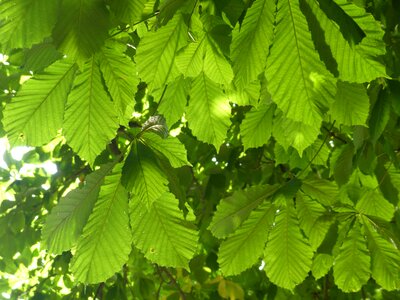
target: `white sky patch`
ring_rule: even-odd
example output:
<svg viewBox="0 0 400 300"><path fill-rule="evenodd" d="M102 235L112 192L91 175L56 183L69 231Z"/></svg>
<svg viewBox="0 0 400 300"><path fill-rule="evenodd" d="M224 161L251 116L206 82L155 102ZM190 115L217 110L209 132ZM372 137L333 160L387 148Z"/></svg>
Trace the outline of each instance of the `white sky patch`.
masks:
<svg viewBox="0 0 400 300"><path fill-rule="evenodd" d="M0 138L0 168L7 169L9 168L4 160L4 153L9 149L9 145L7 139L5 138Z"/></svg>
<svg viewBox="0 0 400 300"><path fill-rule="evenodd" d="M335 147L334 141L333 140L329 140L329 144L332 148Z"/></svg>
<svg viewBox="0 0 400 300"><path fill-rule="evenodd" d="M34 149L33 147L22 146L18 146L11 149L11 155L14 160L21 161L24 155L28 152Z"/></svg>
<svg viewBox="0 0 400 300"><path fill-rule="evenodd" d="M265 265L265 261L263 260L262 260L260 265L259 268L260 271L264 269Z"/></svg>
<svg viewBox="0 0 400 300"><path fill-rule="evenodd" d="M7 66L11 64L7 61L9 57L7 57L9 56L2 53L0 53L0 63Z"/></svg>

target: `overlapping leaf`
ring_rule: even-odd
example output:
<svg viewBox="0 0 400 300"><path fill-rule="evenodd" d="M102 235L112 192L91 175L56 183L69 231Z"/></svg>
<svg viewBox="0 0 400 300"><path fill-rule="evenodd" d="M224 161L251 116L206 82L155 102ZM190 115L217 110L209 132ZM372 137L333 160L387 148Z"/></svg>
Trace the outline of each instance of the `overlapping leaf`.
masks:
<svg viewBox="0 0 400 300"><path fill-rule="evenodd" d="M107 92L104 88L98 63L96 57L92 57L85 64L82 72L76 78L74 88L68 98L63 127L63 132L69 145L84 159L93 164L95 159L105 148L107 144L115 134L118 127L118 120L116 110Z"/></svg>
<svg viewBox="0 0 400 300"><path fill-rule="evenodd" d="M57 19L58 2L51 0L20 0L16 1L12 0L3 0L0 4L0 44L7 52L14 48L29 48L34 44L42 42L45 38L50 36Z"/></svg>
<svg viewBox="0 0 400 300"><path fill-rule="evenodd" d="M226 276L239 274L243 271L252 266L262 254L267 240L269 231L274 219L276 209L274 205L267 201L263 203L256 209L251 212L249 216L237 230L224 241L222 242L219 250L218 259L219 264L222 271Z"/></svg>
<svg viewBox="0 0 400 300"><path fill-rule="evenodd" d="M275 223L270 232L267 245L265 251L264 259L266 264L265 270L270 281L279 286L291 290L305 279L311 268L312 262L313 252L310 246L301 234L295 210L292 205L283 208L276 216Z"/></svg>
<svg viewBox="0 0 400 300"><path fill-rule="evenodd" d="M149 2L146 0L137 0L133 1L129 0L115 0L110 2L110 7L112 11L118 19L129 24L133 24L135 22L140 20L142 12L143 12L146 2Z"/></svg>
<svg viewBox="0 0 400 300"><path fill-rule="evenodd" d="M267 67L265 72L268 83L268 89L272 96L273 100L284 113L286 117L314 127L318 127L322 118L322 108L328 106L334 99L336 92L336 82L332 75L327 71L314 46L308 26L307 21L300 8L299 0L283 0L278 2L276 18L276 24L275 36L267 62Z"/></svg>
<svg viewBox="0 0 400 300"><path fill-rule="evenodd" d="M220 88L219 85L212 81L202 72L192 83L191 98L186 111L189 127L195 136L200 140L213 145L217 150L224 140L230 124L230 106L226 97Z"/></svg>
<svg viewBox="0 0 400 300"><path fill-rule="evenodd" d="M40 146L48 142L56 136L57 132L62 126L65 104L65 100L71 88L76 70L76 66L72 63L66 60L59 60L49 67L41 74L35 76L26 82L18 93L6 107L4 113L3 124L7 133L11 145L21 143L33 146Z"/></svg>
<svg viewBox="0 0 400 300"><path fill-rule="evenodd" d="M215 237L219 238L224 238L235 231L249 215L262 201L270 196L277 191L278 187L277 185L266 185L262 186L255 186L245 190L239 190L229 197L222 199L210 224L209 228Z"/></svg>
<svg viewBox="0 0 400 300"><path fill-rule="evenodd" d="M144 202L137 198L133 199L130 203L130 209L131 225L133 232L133 241L135 246L142 251L147 259L162 266L189 268L188 262L193 256L197 247L197 233L193 226L184 220L181 212L178 208L178 202L173 195L167 192L162 195L151 204L149 209Z"/></svg>
<svg viewBox="0 0 400 300"><path fill-rule="evenodd" d="M175 65L175 57L178 50L184 46L186 42L186 26L180 13L177 13L172 20L170 20L166 26L162 27L156 32L149 33L142 38L138 47L136 56L137 68L140 78L150 84L154 88L162 87L169 82L174 80L175 78L179 74Z"/></svg>
<svg viewBox="0 0 400 300"><path fill-rule="evenodd" d="M234 82L239 89L243 89L254 80L264 70L269 50L273 37L273 27L275 7L274 1L264 0L256 0L248 10L241 26L237 23L232 34L233 36L231 46L231 56L233 63L233 69L235 76Z"/></svg>
<svg viewBox="0 0 400 300"><path fill-rule="evenodd" d="M60 200L60 201L51 212L47 218L42 233L42 240L47 246L50 252L56 254L60 254L64 251L69 250L74 244L80 235L84 227L96 201L105 176L111 171L114 165L112 162L103 166L98 170L88 175L85 180L85 184L83 188L73 190Z"/></svg>
<svg viewBox="0 0 400 300"><path fill-rule="evenodd" d="M80 238L77 243L77 248L71 265L71 269L76 279L81 282L90 283L96 283L104 281L121 269L123 264L128 260L129 253L131 252L131 231L129 226L128 205L128 193L120 183L121 171L121 165L117 165L111 174L105 178L104 183L101 187L99 197Z"/></svg>

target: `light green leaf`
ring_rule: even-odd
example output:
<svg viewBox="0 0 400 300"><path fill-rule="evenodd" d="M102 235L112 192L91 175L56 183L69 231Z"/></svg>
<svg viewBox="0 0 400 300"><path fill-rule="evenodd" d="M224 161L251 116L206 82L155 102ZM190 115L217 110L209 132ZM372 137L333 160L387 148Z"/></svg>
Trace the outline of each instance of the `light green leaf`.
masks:
<svg viewBox="0 0 400 300"><path fill-rule="evenodd" d="M389 202L385 199L381 192L377 189L368 189L364 191L361 197L358 201L356 205L356 209L361 213L371 216L377 217L389 222L393 217L395 210L394 206Z"/></svg>
<svg viewBox="0 0 400 300"><path fill-rule="evenodd" d="M338 255L335 257L333 269L334 271L335 284L344 292L358 292L364 284L366 284L370 277L370 258L365 239L361 232L359 223L355 223L348 233L341 246L340 247Z"/></svg>
<svg viewBox="0 0 400 300"><path fill-rule="evenodd" d="M0 4L0 44L7 53L14 48L29 48L34 44L42 42L45 38L50 36L57 19L58 2L53 0L3 0Z"/></svg>
<svg viewBox="0 0 400 300"><path fill-rule="evenodd" d="M127 124L129 119L132 117L133 107L135 102L134 97L139 80L136 74L136 69L134 64L130 58L123 54L126 47L110 42L103 47L99 58L101 71L106 85L116 107L118 112L121 124Z"/></svg>
<svg viewBox="0 0 400 300"><path fill-rule="evenodd" d="M400 252L393 242L387 240L380 235L375 229L369 220L364 215L362 218L368 242L368 247L371 253L372 275L375 281L385 289L390 291L400 289Z"/></svg>
<svg viewBox="0 0 400 300"><path fill-rule="evenodd" d="M109 2L111 10L115 15L118 19L126 23L131 24L140 20L143 11L146 3L149 0L137 0L133 1L129 0L114 0Z"/></svg>
<svg viewBox="0 0 400 300"><path fill-rule="evenodd" d="M96 283L104 281L121 269L123 264L127 261L131 248L132 234L129 226L128 205L128 193L120 183L121 171L121 166L119 163L110 175L105 178L104 183L101 187L99 197L80 238L77 243L77 248L71 264L71 269L76 279L81 282L88 283Z"/></svg>
<svg viewBox="0 0 400 300"><path fill-rule="evenodd" d="M316 251L323 241L332 223L332 221L326 216L327 210L320 204L306 195L298 193L296 197L296 207L300 224L300 226L305 233L309 239L309 242L313 250Z"/></svg>
<svg viewBox="0 0 400 300"><path fill-rule="evenodd" d="M203 69L205 52L206 51L207 41L206 35L202 31L199 35L198 39L194 42L189 43L185 48L180 51L176 58L176 64L180 72L186 77L197 77Z"/></svg>
<svg viewBox="0 0 400 300"><path fill-rule="evenodd" d="M318 178L308 178L302 181L302 191L307 195L316 200L322 204L326 206L333 206L337 201L338 203L338 198L339 190L337 186L334 182Z"/></svg>
<svg viewBox="0 0 400 300"><path fill-rule="evenodd" d="M175 62L176 53L185 45L187 30L182 15L178 12L169 23L155 32L148 33L143 37L138 46L136 56L137 68L140 78L152 86L152 88L157 88L162 87L169 82L174 80L179 74Z"/></svg>
<svg viewBox="0 0 400 300"><path fill-rule="evenodd" d="M385 55L385 44L383 38L384 32L378 22L374 20L373 16L360 7L352 3L345 0L335 0L336 4L332 1L325 1L307 0L307 1L325 33L325 39L331 50L333 58L336 60L339 73L339 78L344 81L363 83L371 81L378 77L386 76L385 67L377 57ZM351 18L364 33L365 37L357 44L344 38L342 31L348 32L356 31L355 25L347 19ZM348 15L344 15L343 11Z"/></svg>
<svg viewBox="0 0 400 300"><path fill-rule="evenodd" d="M251 105L257 107L258 105L258 100L260 99L261 85L259 80L255 80L247 85L242 89L237 89L232 83L230 88L226 91L227 95L228 95L229 101L240 106L244 106Z"/></svg>
<svg viewBox="0 0 400 300"><path fill-rule="evenodd" d="M260 147L267 143L271 136L272 130L272 124L273 116L275 109L274 105L261 105L257 108L253 107L250 111L246 113L245 118L242 122L240 129L241 134L244 147L245 150L249 148Z"/></svg>
<svg viewBox="0 0 400 300"><path fill-rule="evenodd" d="M204 60L204 66L203 70L206 76L215 82L220 84L229 85L233 78L233 72L230 64L224 56L222 52L219 48L215 42L213 42L211 38L207 38L208 42L206 45L206 52Z"/></svg>
<svg viewBox="0 0 400 300"><path fill-rule="evenodd" d="M320 277L321 278L327 274L331 268L333 264L334 259L331 255L322 253L323 254L317 254L314 259L313 261L312 268L312 274L317 281Z"/></svg>
<svg viewBox="0 0 400 300"><path fill-rule="evenodd" d="M182 75L173 82L169 83L164 95L159 104L158 111L160 113L165 117L168 127L170 127L179 120L182 116L184 112L187 102L188 95L190 88L190 84Z"/></svg>
<svg viewBox="0 0 400 300"><path fill-rule="evenodd" d="M94 56L86 62L81 73L76 78L74 88L68 98L63 127L63 131L68 143L82 158L86 160L92 165L99 154L104 150L106 145L116 133L118 126L118 119L115 109L107 92L104 88L98 63L96 58Z"/></svg>
<svg viewBox="0 0 400 300"><path fill-rule="evenodd" d="M57 135L57 130L62 127L63 117L65 104L65 100L70 90L76 70L76 66L72 63L65 60L60 60L51 65L41 74L35 76L22 85L22 88L6 107L4 111L4 117L3 122L9 141L11 145L21 144L25 144L33 146L40 146L47 143Z"/></svg>
<svg viewBox="0 0 400 300"><path fill-rule="evenodd" d="M338 121L336 123L350 126L357 125L365 125L368 117L369 111L369 99L366 90L364 86L360 84L344 82L339 81L337 84L337 88L338 88L335 102L332 104L330 112L332 119Z"/></svg>
<svg viewBox="0 0 400 300"><path fill-rule="evenodd" d="M265 185L263 186L255 186L245 190L238 190L234 192L234 194L226 198L222 199L217 207L215 214L208 228L216 238L224 238L235 231L256 207L265 199L273 195L278 189L278 185Z"/></svg>
<svg viewBox="0 0 400 300"><path fill-rule="evenodd" d="M275 7L274 1L264 0L256 0L248 10L242 24L237 23L232 33L231 54L231 58L233 62L233 69L235 76L234 81L236 86L241 90L247 87L253 80L257 79L257 76L264 71L269 50L273 37L273 27Z"/></svg>
<svg viewBox="0 0 400 300"><path fill-rule="evenodd" d="M236 275L251 267L262 254L268 237L269 230L274 220L276 208L269 202L264 202L256 209L251 212L248 219L244 221L242 225L231 235L227 239L221 243L218 256L218 260L221 270L225 276Z"/></svg>
<svg viewBox="0 0 400 300"><path fill-rule="evenodd" d="M168 190L167 186L168 181L158 166L154 156L149 149L140 143L135 143L132 147L123 169L123 173L122 182L127 189L132 192L137 199L145 204L149 209L153 202Z"/></svg>
<svg viewBox="0 0 400 300"><path fill-rule="evenodd" d="M191 166L190 162L187 159L187 153L184 145L180 142L178 138L170 136L164 139L153 133L149 132L143 134L142 138L145 144L150 148L154 150L167 158L173 168L178 168L184 166Z"/></svg>
<svg viewBox="0 0 400 300"><path fill-rule="evenodd" d="M226 137L226 133L230 125L230 116L231 109L226 96L217 84L212 81L202 72L192 83L191 96L186 112L186 116L188 121L189 127L197 138L202 141L213 145L217 150Z"/></svg>
<svg viewBox="0 0 400 300"><path fill-rule="evenodd" d="M105 176L113 169L115 163L110 163L103 166L99 169L88 175L85 180L85 185L81 188L73 190L60 199L59 203L56 205L48 216L42 231L42 240L46 245L50 252L56 254L60 254L64 251L69 250L74 244L80 235L84 227L96 201Z"/></svg>
<svg viewBox="0 0 400 300"><path fill-rule="evenodd" d="M275 222L270 232L267 245L265 251L264 259L266 264L265 271L271 282L281 287L292 290L306 278L308 273L311 269L313 253L311 248L300 232L299 223L297 219L295 210L291 203L288 207L282 208L275 218Z"/></svg>
<svg viewBox="0 0 400 300"><path fill-rule="evenodd" d="M311 33L308 27L307 21L300 8L299 0L283 0L278 2L276 21L275 36L267 62L266 75L268 85L268 89L272 96L273 100L284 113L286 117L318 128L322 119L322 107L328 107L333 100L336 93L336 82L334 78L326 69L317 52L314 47Z"/></svg>
<svg viewBox="0 0 400 300"><path fill-rule="evenodd" d="M103 0L69 0L62 2L60 10L62 13L62 17L58 18L58 21L53 32L53 39L58 48L71 59L76 60L81 64L92 56L103 44L108 34L109 20L108 11Z"/></svg>
<svg viewBox="0 0 400 300"><path fill-rule="evenodd" d="M151 204L150 208L146 207L146 203L136 198L130 202L130 207L131 225L133 232L133 241L135 246L143 252L146 258L153 262L163 266L174 267L182 267L189 270L188 263L196 251L198 239L196 230L194 230L192 225L184 220L182 213L178 208L178 200L170 193L165 193Z"/></svg>
<svg viewBox="0 0 400 300"><path fill-rule="evenodd" d="M320 125L316 126L311 126L304 123L295 121L291 119L284 117L283 112L278 112L273 122L273 135L278 142L280 144L287 150L291 146L298 151L300 156L302 156L304 150L311 145L312 145L317 138L320 131L319 128Z"/></svg>

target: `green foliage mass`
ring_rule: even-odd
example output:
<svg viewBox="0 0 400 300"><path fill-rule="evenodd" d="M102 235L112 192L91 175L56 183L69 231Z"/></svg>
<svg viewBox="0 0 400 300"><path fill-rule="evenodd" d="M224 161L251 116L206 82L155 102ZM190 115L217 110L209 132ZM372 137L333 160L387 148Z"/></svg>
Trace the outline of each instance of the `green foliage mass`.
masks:
<svg viewBox="0 0 400 300"><path fill-rule="evenodd" d="M4 161L0 167L0 296L15 299L310 299L400 299L400 293L400 125L400 2L392 0L0 0L0 135L6 137L10 147L3 155ZM10 154L18 145L33 147L20 159ZM49 174L44 165L50 161L57 166L56 174Z"/></svg>

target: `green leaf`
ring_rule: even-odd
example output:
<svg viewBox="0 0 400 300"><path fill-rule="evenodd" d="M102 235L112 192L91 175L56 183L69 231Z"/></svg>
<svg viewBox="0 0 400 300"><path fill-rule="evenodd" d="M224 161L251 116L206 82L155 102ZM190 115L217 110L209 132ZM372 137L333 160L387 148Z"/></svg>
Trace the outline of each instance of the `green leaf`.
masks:
<svg viewBox="0 0 400 300"><path fill-rule="evenodd" d="M185 45L186 41L186 26L180 13L177 13L172 20L170 20L166 26L162 27L157 31L146 34L141 40L137 49L136 59L139 76L144 81L151 85L152 88L157 88L162 87L169 82L174 80L179 74L176 66L175 65L175 58L177 51Z"/></svg>
<svg viewBox="0 0 400 300"><path fill-rule="evenodd" d="M371 111L370 118L368 122L370 129L371 140L375 143L383 133L385 128L388 123L390 118L391 106L390 101L387 100L386 93L384 97L379 97Z"/></svg>
<svg viewBox="0 0 400 300"><path fill-rule="evenodd" d="M153 133L149 132L143 134L142 138L144 142L147 146L168 159L170 163L173 168L178 168L184 166L191 166L190 162L187 159L187 153L184 145L180 142L178 138L170 136L164 139Z"/></svg>
<svg viewBox="0 0 400 300"><path fill-rule="evenodd" d="M359 223L355 223L348 233L341 246L340 247L338 255L335 257L333 269L334 271L335 284L344 292L358 292L364 284L366 284L370 277L370 258L365 239L361 232Z"/></svg>
<svg viewBox="0 0 400 300"><path fill-rule="evenodd" d="M338 203L338 198L339 190L337 186L334 182L318 178L308 178L302 181L302 191L307 195L316 200L322 204L326 206L333 206L337 201Z"/></svg>
<svg viewBox="0 0 400 300"><path fill-rule="evenodd" d="M360 7L345 0L335 0L336 4L332 1L323 1L307 0L307 1L325 33L325 39L331 50L333 58L336 60L339 73L339 78L344 81L363 83L371 81L378 77L382 77L386 76L385 67L377 57L385 55L385 44L383 38L384 32L378 22L374 20L373 16ZM366 36L356 45L344 37L343 33L349 34L352 30L356 30L357 25ZM348 22L351 17L352 22Z"/></svg>
<svg viewBox="0 0 400 300"><path fill-rule="evenodd" d="M235 231L258 205L265 199L273 195L278 189L278 185L265 185L263 186L255 186L245 190L238 190L232 195L226 198L222 199L217 207L215 214L209 226L209 229L216 238L224 238Z"/></svg>
<svg viewBox="0 0 400 300"><path fill-rule="evenodd" d="M281 209L281 211L276 215L275 222L270 232L267 245L265 251L264 259L266 264L265 271L271 282L281 287L292 290L306 278L312 264L313 251L300 232L299 223L297 219L295 209L291 205Z"/></svg>
<svg viewBox="0 0 400 300"><path fill-rule="evenodd" d="M126 23L131 24L140 20L141 16L146 4L147 0L137 0L133 1L129 0L114 0L109 2L111 10L115 15L118 19Z"/></svg>
<svg viewBox="0 0 400 300"><path fill-rule="evenodd" d="M121 166L119 163L114 169L112 173L105 178L104 183L101 187L99 197L80 238L77 243L77 247L71 265L71 269L76 279L81 282L88 283L96 283L104 281L121 269L123 264L127 261L131 248L132 234L129 226L128 205L128 193L120 183L121 171Z"/></svg>
<svg viewBox="0 0 400 300"><path fill-rule="evenodd" d="M231 54L231 58L233 62L233 69L235 76L234 80L235 84L239 89L243 89L254 80L257 79L258 75L264 71L270 46L273 38L273 28L275 6L273 1L263 0L256 0L253 4L247 11L241 26L238 22L232 33Z"/></svg>
<svg viewBox="0 0 400 300"><path fill-rule="evenodd" d="M221 270L225 276L236 275L251 267L262 254L268 237L269 230L274 220L276 208L269 202L264 202L256 209L251 212L249 216L237 230L224 241L221 244L218 256L218 260Z"/></svg>
<svg viewBox="0 0 400 300"><path fill-rule="evenodd" d="M109 22L108 11L103 0L69 0L62 2L60 10L62 12L62 18L58 18L58 21L53 32L53 38L55 43L62 52L72 59L76 60L81 63L90 58L94 53L100 49L108 35Z"/></svg>
<svg viewBox="0 0 400 300"><path fill-rule="evenodd" d="M182 75L173 82L169 83L164 95L159 104L158 108L158 112L164 116L166 120L168 127L170 127L179 120L180 120L183 114L185 109L190 88L190 84Z"/></svg>
<svg viewBox="0 0 400 300"><path fill-rule="evenodd" d="M189 127L197 138L202 141L213 145L217 150L226 137L226 133L230 125L230 116L231 109L226 96L223 93L219 86L208 78L203 72L193 81L191 92L191 98L186 111Z"/></svg>
<svg viewBox="0 0 400 300"><path fill-rule="evenodd" d="M10 144L15 145L21 143L33 146L40 146L47 143L57 135L57 130L62 127L63 117L66 97L70 91L76 69L75 65L65 60L61 60L56 62L45 70L42 74L38 74L23 84L21 89L6 107L4 111L4 117L3 122Z"/></svg>
<svg viewBox="0 0 400 300"><path fill-rule="evenodd" d="M311 145L312 145L317 138L320 131L319 126L311 126L301 122L294 121L290 119L283 116L282 112L278 112L274 119L273 124L273 135L279 144L280 144L287 150L291 146L298 151L300 156L302 156L304 150Z"/></svg>
<svg viewBox="0 0 400 300"><path fill-rule="evenodd" d="M185 48L180 51L176 58L176 64L180 72L186 77L196 77L200 74L203 69L205 52L206 51L207 41L206 35L201 31L197 40L188 44Z"/></svg>
<svg viewBox="0 0 400 300"><path fill-rule="evenodd" d="M204 66L203 71L208 78L215 82L220 84L229 85L233 78L233 72L230 64L224 56L222 52L219 48L216 43L213 42L211 38L207 38L208 42L205 47L206 48L206 52L204 60Z"/></svg>
<svg viewBox="0 0 400 300"><path fill-rule="evenodd" d="M300 222L300 226L305 233L309 239L309 243L314 251L320 246L324 239L332 223L332 222L326 215L327 212L325 208L316 201L305 195L299 192L296 197L296 208L298 213L298 217Z"/></svg>
<svg viewBox="0 0 400 300"><path fill-rule="evenodd" d="M181 212L178 208L178 202L171 193L165 193L154 201L148 209L144 202L134 198L130 203L131 219L131 226L133 229L133 241L135 246L143 252L146 258L153 262L163 266L174 267L182 267L189 270L189 261L193 256L196 250L198 239L196 230L194 230L192 225L184 220Z"/></svg>
<svg viewBox="0 0 400 300"><path fill-rule="evenodd" d="M4 51L7 53L14 48L29 48L34 44L42 42L45 38L50 36L57 19L58 2L53 0L20 0L16 1L12 0L3 0L0 4L0 43L2 46Z"/></svg>
<svg viewBox="0 0 400 300"><path fill-rule="evenodd" d="M332 169L335 180L340 186L346 183L349 179L352 173L353 169L353 163L352 163L354 152L354 144L347 144L333 152L330 161L331 171Z"/></svg>
<svg viewBox="0 0 400 300"><path fill-rule="evenodd" d="M380 191L376 189L367 189L362 195L356 205L356 209L361 213L371 216L377 217L389 222L393 218L395 210L394 206L386 200Z"/></svg>
<svg viewBox="0 0 400 300"><path fill-rule="evenodd" d="M132 147L128 157L127 158L123 170L122 182L127 189L133 192L134 196L148 207L157 199L169 189L167 187L168 181L165 176L161 171L156 162L154 157L149 149L140 143L135 143Z"/></svg>
<svg viewBox="0 0 400 300"><path fill-rule="evenodd" d="M128 122L132 115L134 103L134 99L136 88L139 83L139 79L136 75L136 69L132 60L123 53L126 47L115 43L109 42L101 50L101 54L99 58L101 71L106 85L116 107L118 112L121 124L129 123Z"/></svg>
<svg viewBox="0 0 400 300"><path fill-rule="evenodd" d="M368 117L369 111L369 99L366 90L364 86L360 84L351 83L338 81L337 87L338 89L335 102L332 104L330 112L332 119L336 120L338 124L349 125L347 126L360 125L365 125Z"/></svg>
<svg viewBox="0 0 400 300"><path fill-rule="evenodd" d="M332 75L327 71L323 63L319 58L318 52L315 50L311 34L305 17L300 10L299 0L292 1L278 1L276 20L275 36L267 62L267 67L265 72L268 84L268 89L272 96L272 99L283 112L286 117L314 127L319 127L323 112L321 109L328 106L334 99L336 92L336 82Z"/></svg>
<svg viewBox="0 0 400 300"><path fill-rule="evenodd" d="M334 259L331 255L322 253L323 254L317 254L314 259L313 261L312 268L312 274L317 281L320 277L321 278L327 274L331 268L333 264Z"/></svg>
<svg viewBox="0 0 400 300"><path fill-rule="evenodd" d="M85 63L82 73L77 75L74 88L68 98L63 127L63 131L68 143L82 158L86 160L92 165L99 154L104 150L106 145L116 133L118 126L117 114L109 96L104 88L97 59L93 57Z"/></svg>
<svg viewBox="0 0 400 300"><path fill-rule="evenodd" d="M368 241L368 247L371 253L372 276L377 283L387 290L396 290L400 289L400 252L393 242L385 239L377 232L371 223L366 217L362 217L363 222Z"/></svg>
<svg viewBox="0 0 400 300"><path fill-rule="evenodd" d="M60 254L64 251L68 250L73 246L80 235L84 227L96 201L105 176L113 169L115 163L110 163L103 166L99 169L88 175L85 180L85 184L82 188L73 190L60 199L59 203L56 205L48 216L42 231L42 240L46 245L50 252L56 254Z"/></svg>
<svg viewBox="0 0 400 300"><path fill-rule="evenodd" d="M246 114L244 119L240 127L244 149L256 147L260 147L267 143L271 136L272 130L272 125L273 115L276 108L272 105L261 105L257 108L253 108Z"/></svg>

